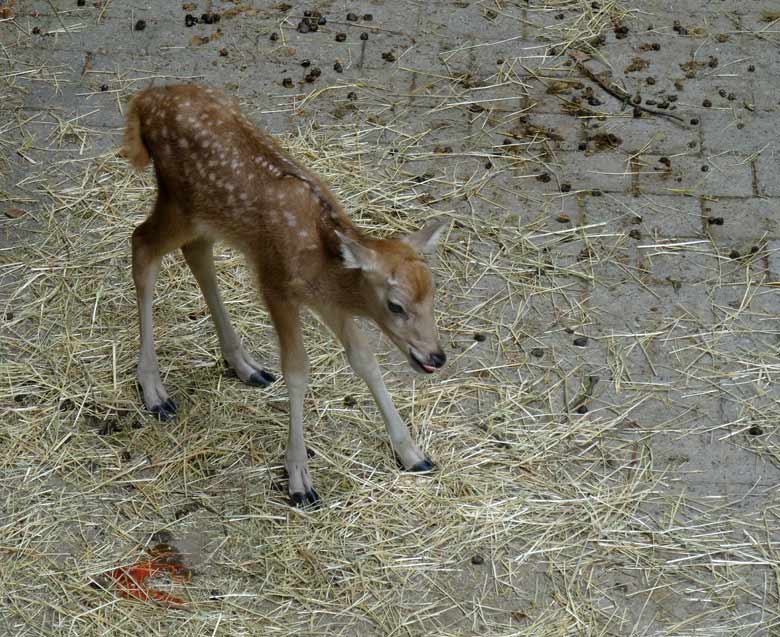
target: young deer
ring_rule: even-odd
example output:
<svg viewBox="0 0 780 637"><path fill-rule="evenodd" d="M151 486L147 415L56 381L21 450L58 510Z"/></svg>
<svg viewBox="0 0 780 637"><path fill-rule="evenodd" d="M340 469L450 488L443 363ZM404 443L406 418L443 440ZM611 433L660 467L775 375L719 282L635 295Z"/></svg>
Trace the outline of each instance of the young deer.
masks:
<svg viewBox="0 0 780 637"><path fill-rule="evenodd" d="M290 422L286 461L290 495L298 506L318 501L309 473L303 435L303 403L308 381L308 362L301 335L300 310L305 307L315 311L343 344L350 365L367 384L381 412L396 455L408 471L428 471L433 465L411 438L388 393L376 361L353 317L370 317L397 346L415 370L431 374L447 360L439 344L433 313L433 284L431 271L419 254L432 251L447 224L437 220L404 238L379 240L366 237L351 222L324 182L290 158L270 136L257 128L240 113L236 105L212 89L188 84L144 89L130 103L122 153L138 170L153 161L159 193L150 216L135 229L132 238L133 273L139 310L141 346L137 372L145 406L164 421L177 411L162 384L153 341L152 314L153 290L163 255L180 248L202 291L214 321L223 356L243 382L264 387L274 380L246 351L231 324L218 292L212 253L213 242L221 239L242 252L255 273L279 340L283 375L288 389Z"/></svg>

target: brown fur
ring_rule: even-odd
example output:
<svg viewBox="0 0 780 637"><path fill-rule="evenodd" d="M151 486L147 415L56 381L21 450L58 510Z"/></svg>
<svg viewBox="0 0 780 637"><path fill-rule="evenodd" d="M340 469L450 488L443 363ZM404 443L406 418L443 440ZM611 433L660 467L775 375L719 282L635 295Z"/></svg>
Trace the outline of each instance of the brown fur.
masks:
<svg viewBox="0 0 780 637"><path fill-rule="evenodd" d="M264 289L275 294L291 294L301 303L314 306L319 298L337 299L352 307L358 306L353 296L358 273L342 270L337 278L331 275L341 260L335 228L356 237L360 235L324 183L289 157L272 138L249 123L228 100L216 92L208 93L200 86L179 85L145 89L131 101L124 138L123 154L135 168L142 169L153 159L159 187L157 213L171 218L165 225L171 232L180 232L182 239L192 240L191 235L225 240L245 253L257 271ZM295 228L289 226L287 214L294 216ZM245 202L238 199L242 193L247 197Z"/></svg>
<svg viewBox="0 0 780 637"><path fill-rule="evenodd" d="M147 149L141 137L141 121L136 106L136 99L132 99L130 103L127 118L127 124L124 134L123 147L121 153L131 164L136 169L141 170L147 166L151 158Z"/></svg>

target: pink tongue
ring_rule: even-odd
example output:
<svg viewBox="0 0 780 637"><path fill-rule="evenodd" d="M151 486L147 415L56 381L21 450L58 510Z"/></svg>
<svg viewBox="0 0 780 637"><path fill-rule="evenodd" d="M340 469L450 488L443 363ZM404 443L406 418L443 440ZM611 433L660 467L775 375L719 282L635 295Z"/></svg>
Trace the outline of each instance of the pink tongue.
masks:
<svg viewBox="0 0 780 637"><path fill-rule="evenodd" d="M435 370L435 368L431 366L427 365L421 363L421 367L428 373L433 373Z"/></svg>

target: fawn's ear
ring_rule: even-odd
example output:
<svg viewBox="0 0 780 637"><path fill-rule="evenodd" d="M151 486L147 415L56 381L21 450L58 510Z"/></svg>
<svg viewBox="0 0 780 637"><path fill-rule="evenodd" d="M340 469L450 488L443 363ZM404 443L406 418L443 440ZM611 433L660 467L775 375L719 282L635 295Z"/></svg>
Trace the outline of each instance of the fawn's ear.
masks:
<svg viewBox="0 0 780 637"><path fill-rule="evenodd" d="M340 241L340 248L344 266L349 269L360 269L366 271L372 271L377 269L378 263L377 256L374 250L368 248L357 241L345 235L338 231L335 231Z"/></svg>
<svg viewBox="0 0 780 637"><path fill-rule="evenodd" d="M449 227L449 220L440 218L432 221L419 230L402 238L401 240L422 254L429 254L435 251L437 245L445 229Z"/></svg>

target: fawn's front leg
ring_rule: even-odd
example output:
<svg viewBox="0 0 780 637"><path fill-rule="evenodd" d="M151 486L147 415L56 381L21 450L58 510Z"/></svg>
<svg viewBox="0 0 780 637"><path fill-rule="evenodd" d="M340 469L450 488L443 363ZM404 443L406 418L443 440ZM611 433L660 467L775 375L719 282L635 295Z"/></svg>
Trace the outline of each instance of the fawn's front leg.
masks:
<svg viewBox="0 0 780 637"><path fill-rule="evenodd" d="M320 498L313 487L308 468L308 459L303 434L303 403L308 384L309 365L302 337L299 309L297 305L283 301L273 300L267 293L266 302L279 340L282 370L289 396L289 429L285 463L288 476L288 492L295 505L316 504Z"/></svg>
<svg viewBox="0 0 780 637"><path fill-rule="evenodd" d="M368 344L367 339L351 315L335 310L318 310L319 315L342 343L351 366L362 380L366 383L380 410L394 451L406 470L418 472L432 470L435 465L419 448L413 441L390 396L383 379L376 359Z"/></svg>

